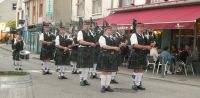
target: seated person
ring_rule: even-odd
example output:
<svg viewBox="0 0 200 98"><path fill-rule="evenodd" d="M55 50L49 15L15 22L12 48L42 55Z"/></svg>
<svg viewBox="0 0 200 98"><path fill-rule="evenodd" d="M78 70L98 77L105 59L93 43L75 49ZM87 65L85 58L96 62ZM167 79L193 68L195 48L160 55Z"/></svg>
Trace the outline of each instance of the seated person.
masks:
<svg viewBox="0 0 200 98"><path fill-rule="evenodd" d="M169 47L167 45L166 48L165 46L163 50L160 55L160 56L164 58L164 64L168 63L167 62L167 60L169 64L171 60L171 55L169 51ZM171 74L170 67L167 68L167 73L170 74Z"/></svg>

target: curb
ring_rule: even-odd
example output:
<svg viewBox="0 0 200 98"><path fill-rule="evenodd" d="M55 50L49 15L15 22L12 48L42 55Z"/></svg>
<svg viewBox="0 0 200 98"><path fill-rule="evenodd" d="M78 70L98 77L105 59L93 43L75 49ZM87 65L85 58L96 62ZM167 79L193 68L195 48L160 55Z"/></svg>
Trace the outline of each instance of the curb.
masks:
<svg viewBox="0 0 200 98"><path fill-rule="evenodd" d="M185 83L177 81L170 80L164 79L166 78L162 78L150 77L144 76L144 78L155 80L167 82L171 83L175 83L178 84L191 86L200 87L200 85L196 84ZM127 75L131 76L131 74L120 72L118 73L120 74Z"/></svg>

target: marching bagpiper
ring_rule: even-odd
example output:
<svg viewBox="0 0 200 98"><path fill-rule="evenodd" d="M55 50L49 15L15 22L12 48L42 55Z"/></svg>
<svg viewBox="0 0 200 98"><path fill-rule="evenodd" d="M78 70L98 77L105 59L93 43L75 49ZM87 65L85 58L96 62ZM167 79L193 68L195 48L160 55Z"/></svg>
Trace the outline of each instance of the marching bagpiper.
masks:
<svg viewBox="0 0 200 98"><path fill-rule="evenodd" d="M143 33L144 33L144 24L142 23L137 23L136 30L136 32L132 34L131 39L130 37L131 44L134 50L135 51L131 53L129 68L134 70L132 77L133 78L133 82L132 89L135 90L145 90L145 89L142 85L142 83L143 73L146 66L146 57L149 52L149 50L153 47L147 43L147 39L145 37Z"/></svg>
<svg viewBox="0 0 200 98"><path fill-rule="evenodd" d="M119 46L120 48L125 47L126 47L126 46L128 43L127 39L123 38L124 36L119 32L117 28L117 24L111 24L112 28L112 32L113 31L111 36L113 37L113 38ZM118 84L118 83L115 78L116 78L117 72L112 72L112 78L111 83L114 84ZM119 52L117 60L118 61L118 65L122 65L122 63L121 52Z"/></svg>
<svg viewBox="0 0 200 98"><path fill-rule="evenodd" d="M96 47L93 47L93 53L94 51L93 56L94 54L93 58L94 56L93 60L94 60L93 64L93 68L90 68L90 78L93 79L98 79L97 72L96 68L97 70L97 64L99 52L100 46L99 48L98 40L99 38L97 32L94 31L92 27L90 30L90 32L92 36L91 35L93 42L94 42L96 43Z"/></svg>
<svg viewBox="0 0 200 98"><path fill-rule="evenodd" d="M55 44L56 46L55 61L55 65L57 65L59 70L58 69L59 74L58 79L66 79L68 78L64 76L65 70L65 66L70 64L70 54L69 50L70 46L72 43L70 39L67 39L69 38L65 35L65 31L64 27L60 27L59 31L60 31L58 36L56 36Z"/></svg>
<svg viewBox="0 0 200 98"><path fill-rule="evenodd" d="M112 72L116 72L118 69L118 54L120 50L120 47L119 49L118 45L111 35L112 33L112 27L108 26L105 30L104 36L103 34L99 39L99 43L101 48L100 56L100 60L101 64L100 62L101 68L100 67L101 75L101 92L104 93L107 91L112 92L115 90L111 89L110 84L112 76Z"/></svg>
<svg viewBox="0 0 200 98"><path fill-rule="evenodd" d="M42 59L42 74L44 75L49 74L53 74L50 72L49 71L50 60L52 60L54 59L54 50L53 50L55 46L55 40L54 42L55 38L54 35L52 35L49 31L49 26L48 24L44 24L43 26L44 30L44 32L40 34L40 35L39 39L42 46L41 48L40 59L41 61Z"/></svg>
<svg viewBox="0 0 200 98"><path fill-rule="evenodd" d="M79 45L77 39L77 33L79 32L74 32L74 34L71 34L70 39L72 42L71 52L70 57L70 63L72 66L72 74L78 74L77 62L78 54L78 47Z"/></svg>
<svg viewBox="0 0 200 98"><path fill-rule="evenodd" d="M80 76L80 85L83 86L90 85L87 80L88 78L89 68L92 68L93 66L93 55L94 57L93 52L94 54L93 49L93 47L97 46L96 45L94 41L93 43L92 36L89 31L90 23L85 21L83 24L83 30L79 31L77 35L77 41L79 42L78 57L78 62L77 67L80 68L81 73Z"/></svg>
<svg viewBox="0 0 200 98"><path fill-rule="evenodd" d="M23 70L22 67L22 61L20 59L20 51L21 51L24 49L25 45L25 44L22 37L22 31L19 31L16 36L17 37L13 39L12 44L13 53L12 54L13 57L15 70Z"/></svg>

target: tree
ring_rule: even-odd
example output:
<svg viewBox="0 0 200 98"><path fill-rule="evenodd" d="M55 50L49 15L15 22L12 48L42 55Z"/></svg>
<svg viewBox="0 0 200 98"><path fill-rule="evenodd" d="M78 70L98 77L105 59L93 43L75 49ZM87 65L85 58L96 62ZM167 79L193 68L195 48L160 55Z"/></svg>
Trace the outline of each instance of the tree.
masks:
<svg viewBox="0 0 200 98"><path fill-rule="evenodd" d="M12 31L16 30L16 21L14 20L10 20L6 23L6 27L10 27L11 32Z"/></svg>

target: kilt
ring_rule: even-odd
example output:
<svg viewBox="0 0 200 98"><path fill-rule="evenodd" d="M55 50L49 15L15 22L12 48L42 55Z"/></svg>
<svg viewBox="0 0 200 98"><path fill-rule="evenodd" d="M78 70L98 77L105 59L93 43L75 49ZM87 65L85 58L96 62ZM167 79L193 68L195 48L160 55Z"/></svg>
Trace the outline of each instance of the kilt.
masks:
<svg viewBox="0 0 200 98"><path fill-rule="evenodd" d="M99 58L100 48L100 46L96 46L98 47L93 48L94 52L94 63L97 63Z"/></svg>
<svg viewBox="0 0 200 98"><path fill-rule="evenodd" d="M56 49L55 58L55 65L59 65L57 66L62 65L62 66L65 65L70 65L70 52L69 51L63 52L62 50L58 49Z"/></svg>
<svg viewBox="0 0 200 98"><path fill-rule="evenodd" d="M118 71L119 62L118 59L119 57L120 59L119 54L119 53L114 51L110 51L104 50L106 51L102 50L99 55L99 57L100 61L99 59L97 70L105 72L114 72Z"/></svg>
<svg viewBox="0 0 200 98"><path fill-rule="evenodd" d="M50 49L41 48L40 59L41 60L53 60L54 58L54 50Z"/></svg>
<svg viewBox="0 0 200 98"><path fill-rule="evenodd" d="M13 58L13 60L20 61L20 51L14 50L12 54Z"/></svg>
<svg viewBox="0 0 200 98"><path fill-rule="evenodd" d="M128 68L130 69L141 68L146 69L147 63L146 58L146 54L142 54L134 52L133 51L129 57L129 64Z"/></svg>
<svg viewBox="0 0 200 98"><path fill-rule="evenodd" d="M79 47L78 50L78 57L77 68L93 68L94 55L93 48L91 47Z"/></svg>
<svg viewBox="0 0 200 98"><path fill-rule="evenodd" d="M71 51L70 57L70 61L77 62L78 54L78 47L76 48L77 47L73 47Z"/></svg>

